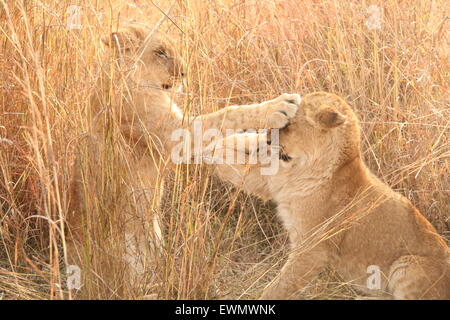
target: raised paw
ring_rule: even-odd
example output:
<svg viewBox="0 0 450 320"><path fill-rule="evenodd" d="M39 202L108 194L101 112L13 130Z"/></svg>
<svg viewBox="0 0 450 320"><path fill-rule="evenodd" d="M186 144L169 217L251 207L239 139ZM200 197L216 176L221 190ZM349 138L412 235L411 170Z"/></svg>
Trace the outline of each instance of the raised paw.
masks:
<svg viewBox="0 0 450 320"><path fill-rule="evenodd" d="M286 94L286 93L272 100L265 102L268 109L267 127L275 129L279 129L283 128L288 125L290 119L294 118L298 110L299 106L301 102L301 97L297 94Z"/></svg>

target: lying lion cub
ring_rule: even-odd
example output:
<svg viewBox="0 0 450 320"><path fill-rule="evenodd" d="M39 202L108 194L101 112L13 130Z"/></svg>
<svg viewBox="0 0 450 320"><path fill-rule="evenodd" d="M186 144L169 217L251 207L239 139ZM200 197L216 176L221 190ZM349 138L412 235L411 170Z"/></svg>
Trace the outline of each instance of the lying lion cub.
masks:
<svg viewBox="0 0 450 320"><path fill-rule="evenodd" d="M395 192L373 175L363 162L360 150L360 128L356 115L344 100L332 93L316 92L305 96L295 117L286 128L280 131L279 145L281 164L277 174L268 177L260 174L260 165L219 165L215 168L221 178L265 199L273 199L278 205L278 214L288 232L292 251L279 276L264 291L261 299L283 299L292 298L317 276L324 267L332 266L348 281L364 293L399 299L450 299L450 255L448 246L432 226L406 198ZM249 139L249 135L233 135L225 140L228 149L234 140ZM247 148L236 151L248 153L252 151Z"/></svg>

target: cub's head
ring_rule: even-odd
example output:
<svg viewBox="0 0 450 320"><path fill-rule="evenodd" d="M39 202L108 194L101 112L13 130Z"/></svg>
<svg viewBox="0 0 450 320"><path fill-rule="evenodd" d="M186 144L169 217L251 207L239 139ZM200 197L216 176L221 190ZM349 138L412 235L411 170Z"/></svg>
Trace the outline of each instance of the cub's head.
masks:
<svg viewBox="0 0 450 320"><path fill-rule="evenodd" d="M279 143L281 147L280 156L282 163L285 167L290 167L295 164L302 166L306 165L313 166L323 166L336 167L344 164L352 160L360 155L360 142L359 125L355 114L347 103L341 98L334 94L323 92L315 92L302 97L302 101L299 107L298 113L288 126L280 131L280 139Z"/></svg>
<svg viewBox="0 0 450 320"><path fill-rule="evenodd" d="M147 27L135 24L131 24L126 27L117 31L102 37L102 42L108 47L114 51L122 66L120 67L128 72L127 76L133 80L138 81L140 86L147 86L168 89L179 84L184 74L182 61L176 57L173 45L168 37L156 31L150 34L152 28Z"/></svg>

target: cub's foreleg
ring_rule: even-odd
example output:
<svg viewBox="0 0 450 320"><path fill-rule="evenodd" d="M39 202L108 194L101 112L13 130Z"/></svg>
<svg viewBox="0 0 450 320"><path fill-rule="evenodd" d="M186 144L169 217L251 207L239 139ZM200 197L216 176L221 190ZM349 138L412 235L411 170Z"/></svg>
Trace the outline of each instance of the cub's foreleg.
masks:
<svg viewBox="0 0 450 320"><path fill-rule="evenodd" d="M235 130L240 129L245 130L250 129L283 128L288 124L290 119L294 117L298 109L301 99L298 94L287 94L285 93L274 99L257 104L237 106L230 106L209 114L202 115L193 119L196 121L201 121L204 128L216 128L220 130L231 129Z"/></svg>
<svg viewBox="0 0 450 320"><path fill-rule="evenodd" d="M308 250L293 249L286 263L283 267L280 273L265 289L260 299L269 300L295 299L297 294L301 292L311 281L315 280L319 273L329 262L329 258L327 254L328 250L321 245L318 245L312 249Z"/></svg>
<svg viewBox="0 0 450 320"><path fill-rule="evenodd" d="M182 128L177 128L188 131L179 133L174 131L175 136L159 135L160 138L165 140L170 139L173 143L170 150L175 151L174 155L178 156L181 148L184 152L182 159L194 157L197 158L209 155L211 148L217 141L230 134L230 128L232 133L239 130L279 129L285 127L295 115L301 100L299 95L295 94L284 94L275 99L252 105L232 106L222 109L216 112L197 117L190 121ZM180 139L183 143L182 149L180 145Z"/></svg>

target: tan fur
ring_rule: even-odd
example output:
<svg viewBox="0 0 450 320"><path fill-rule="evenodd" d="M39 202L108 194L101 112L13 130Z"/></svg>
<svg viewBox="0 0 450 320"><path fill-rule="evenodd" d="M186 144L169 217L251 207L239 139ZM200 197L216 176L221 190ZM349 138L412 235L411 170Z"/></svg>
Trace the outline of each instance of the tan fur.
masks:
<svg viewBox="0 0 450 320"><path fill-rule="evenodd" d="M75 180L73 184L72 209L68 220L74 234L80 241L82 232L90 227L82 222L81 207L88 199L82 198L85 194L89 197L104 197L109 195L102 194L103 185L109 182L100 173L105 165L104 160L109 161L107 153L115 154L111 148L118 147L117 140L121 140L119 160L129 168L123 174L123 189L119 191L119 210L123 212L125 251L125 256L129 265L132 281L139 285L146 268L155 255L155 250L160 244L162 236L157 209L161 200L164 183L162 172L164 168L164 145L147 131L148 126L162 127L161 120L153 111L163 106L175 114L165 120L164 126L177 126L179 116L177 107L172 108L171 90L165 90L179 83L183 73L182 62L176 58L172 45L162 34L154 31L148 41L144 43L151 29L145 26L133 24L102 38L102 42L107 46L109 53L102 67L97 86L92 94L89 117L90 121L88 150L82 158L92 157L89 174L90 180L83 180L79 162L75 167ZM115 145L111 146L111 136L116 136Z"/></svg>
<svg viewBox="0 0 450 320"><path fill-rule="evenodd" d="M125 216L125 225L126 257L137 285L148 264L155 257L155 250L162 240L160 221L157 211L150 208L159 208L164 185L164 180L161 172L170 161L170 153L175 144L171 139L171 133L177 128L186 128L192 133L194 120L201 121L203 129L214 128L221 130L230 129L244 129L239 124L244 123L250 128L258 129L268 127L281 128L287 124L290 117L294 116L298 107L298 96L285 94L275 99L258 104L242 106L231 106L211 114L184 119L181 112L172 100L173 92L165 89L178 82L183 73L181 60L177 59L170 43L164 36L156 32L149 36L149 28L138 25L131 25L105 37L102 41L112 49L113 58L106 59L98 85L91 99L90 133L95 146L88 152L100 161L103 153L112 148L109 138L114 132L121 138L124 146L120 153L121 159L127 162L129 167L124 177L125 191L126 195L120 205ZM76 176L73 191L73 207L69 216L69 224L77 237L81 238L80 232L88 226L82 226L79 204L87 200L79 198L84 187L93 192L83 192L91 197L100 196L103 185L108 182L99 178L98 188L92 188L88 182L84 182L77 165ZM100 163L91 168L90 176L95 176L106 163Z"/></svg>
<svg viewBox="0 0 450 320"><path fill-rule="evenodd" d="M272 176L260 176L259 165L217 165L217 173L221 178L241 187L248 192L276 202L278 206L278 214L289 234L291 252L280 274L264 291L261 299L282 299L295 298L318 274L326 266L333 267L358 290L367 294L400 299L450 299L450 255L448 246L432 226L406 198L395 192L371 173L362 160L360 150L360 127L356 115L344 100L332 93L316 92L304 96L297 115L286 128L280 131L280 147L285 158L278 173ZM367 287L369 265L381 269L381 285L380 289ZM246 135L235 135L232 139L247 139Z"/></svg>

